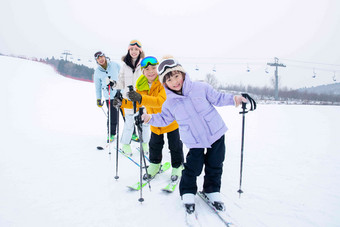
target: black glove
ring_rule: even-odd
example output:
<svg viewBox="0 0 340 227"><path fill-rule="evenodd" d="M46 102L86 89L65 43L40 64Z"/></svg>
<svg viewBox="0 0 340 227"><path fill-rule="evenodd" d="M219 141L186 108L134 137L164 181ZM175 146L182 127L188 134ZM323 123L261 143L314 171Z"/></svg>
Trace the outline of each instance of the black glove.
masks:
<svg viewBox="0 0 340 227"><path fill-rule="evenodd" d="M127 94L128 98L129 96L130 101L136 102L140 102L138 103L140 104L142 100L142 95L141 95L135 91L133 90L134 91L129 91Z"/></svg>
<svg viewBox="0 0 340 227"><path fill-rule="evenodd" d="M113 102L113 106L118 107L120 107L122 104L122 100L120 98L116 97L114 98L112 104Z"/></svg>
<svg viewBox="0 0 340 227"><path fill-rule="evenodd" d="M102 99L97 99L97 105L98 107L102 107L103 105L102 101L100 100Z"/></svg>
<svg viewBox="0 0 340 227"><path fill-rule="evenodd" d="M107 86L111 86L112 88L116 87L117 84L116 81L109 78L106 78L105 82Z"/></svg>

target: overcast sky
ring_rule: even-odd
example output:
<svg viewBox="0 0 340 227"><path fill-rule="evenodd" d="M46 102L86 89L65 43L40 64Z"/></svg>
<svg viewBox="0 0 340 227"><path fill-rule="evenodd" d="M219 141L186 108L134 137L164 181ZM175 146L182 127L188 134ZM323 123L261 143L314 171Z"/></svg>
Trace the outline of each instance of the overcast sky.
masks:
<svg viewBox="0 0 340 227"><path fill-rule="evenodd" d="M224 82L229 75L245 75L247 66L255 71L260 69L262 74L251 78L255 81L269 80L264 71L267 62L272 62L275 56L288 66L282 71L283 84L291 87L302 86L301 82L293 80L294 68L305 69L309 79L315 70L318 75L329 78L340 73L340 0L241 0L237 1L221 0L171 0L167 1L155 0L123 0L119 1L109 0L98 1L68 0L53 1L49 0L3 0L0 4L0 53L42 57L60 57L65 50L69 50L75 58L93 60L93 53L98 50L102 50L114 60L120 61L121 56L126 54L129 41L136 38L141 41L146 55L153 55L159 58L168 53L176 57L191 71L201 77L214 68L219 79ZM273 68L270 67L269 75L273 75ZM306 80L304 76L300 76L302 81ZM196 65L200 70L196 71Z"/></svg>

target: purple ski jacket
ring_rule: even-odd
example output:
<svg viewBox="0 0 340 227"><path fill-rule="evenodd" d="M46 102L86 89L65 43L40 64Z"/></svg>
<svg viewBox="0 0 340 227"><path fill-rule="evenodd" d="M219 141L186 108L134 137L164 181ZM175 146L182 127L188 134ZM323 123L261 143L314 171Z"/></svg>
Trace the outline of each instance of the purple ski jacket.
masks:
<svg viewBox="0 0 340 227"><path fill-rule="evenodd" d="M153 114L148 124L158 127L163 127L171 123L176 120L179 125L179 131L182 142L189 148L210 148L213 143L226 133L227 127L222 118L217 111L214 106L235 105L234 99L232 94L221 93L216 91L209 84L201 82L192 82L187 74L186 74L182 89L182 95L177 94L166 88L167 99L163 104L161 113Z"/></svg>

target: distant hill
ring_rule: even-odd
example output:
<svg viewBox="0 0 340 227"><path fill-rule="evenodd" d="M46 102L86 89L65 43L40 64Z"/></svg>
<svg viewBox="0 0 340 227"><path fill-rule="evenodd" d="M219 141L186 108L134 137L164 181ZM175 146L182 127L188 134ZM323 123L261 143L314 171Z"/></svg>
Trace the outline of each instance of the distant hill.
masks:
<svg viewBox="0 0 340 227"><path fill-rule="evenodd" d="M79 65L68 61L55 59L53 56L51 59L46 59L42 61L46 63L53 66L60 74L66 77L91 82L93 82L93 79L94 69L88 67L84 65Z"/></svg>
<svg viewBox="0 0 340 227"><path fill-rule="evenodd" d="M298 91L303 92L314 93L319 94L336 95L340 95L340 83L336 83L334 84L325 85L315 86L317 87L304 88L298 89Z"/></svg>

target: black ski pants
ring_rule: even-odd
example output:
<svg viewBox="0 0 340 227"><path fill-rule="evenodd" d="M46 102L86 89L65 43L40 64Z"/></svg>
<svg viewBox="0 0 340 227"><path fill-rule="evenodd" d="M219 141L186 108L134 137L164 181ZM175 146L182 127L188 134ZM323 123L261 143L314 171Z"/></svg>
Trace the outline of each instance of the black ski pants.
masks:
<svg viewBox="0 0 340 227"><path fill-rule="evenodd" d="M111 99L110 102L110 109L109 108L109 100L106 100L106 104L108 109L107 126L108 135L116 135L117 120L117 116L119 117L118 113L117 115L117 110L113 105L113 99ZM110 120L111 126L111 132L109 132L109 116L111 116ZM110 115L109 113L109 109L110 111Z"/></svg>
<svg viewBox="0 0 340 227"><path fill-rule="evenodd" d="M198 189L197 186L197 178L201 173L205 164L205 171L203 187L203 191L207 193L216 192L220 192L221 182L221 178L223 170L223 162L225 158L225 137L224 135L210 146L212 147L207 149L205 154L205 148L191 148L188 153L184 165L185 169L183 170L179 188L181 196L186 193L196 194Z"/></svg>
<svg viewBox="0 0 340 227"><path fill-rule="evenodd" d="M168 145L169 151L170 149L171 160L171 164L173 168L178 168L184 161L183 148L183 144L181 140L180 139L179 130L177 129L175 130L167 133ZM162 134L158 135L152 132L151 133L151 137L149 143L149 158L151 163L155 163L156 164L161 163L162 159L162 151L164 143L164 134Z"/></svg>

